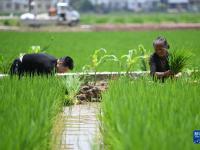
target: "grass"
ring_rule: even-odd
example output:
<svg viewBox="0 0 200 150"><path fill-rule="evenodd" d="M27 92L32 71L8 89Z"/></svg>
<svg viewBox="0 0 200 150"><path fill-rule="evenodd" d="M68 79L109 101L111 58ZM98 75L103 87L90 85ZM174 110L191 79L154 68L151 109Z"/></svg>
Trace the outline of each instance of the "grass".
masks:
<svg viewBox="0 0 200 150"><path fill-rule="evenodd" d="M108 149L197 149L198 147L192 143L192 134L193 130L198 129L200 114L198 110L199 104L199 93L200 87L198 78L197 82L189 82L185 80L170 82L163 84L157 83L153 83L143 80L131 81L127 79L123 79L113 82L108 90L103 97L103 116L102 120L104 141ZM0 80L0 110L1 114L0 119L0 149L51 149L53 134L52 128L55 123L56 117L59 113L65 98L69 98L64 96L66 87L56 78L38 78L22 78L22 80L6 78ZM103 48L107 49L108 53L117 55L118 57L128 53L128 50L137 48L139 44L143 44L147 50L153 52L152 42L158 35L162 35L166 37L171 45L171 49L185 49L195 54L190 65L196 67L200 62L199 57L199 49L200 45L199 40L200 31L196 30L179 30L175 31L156 31L134 32L108 32L62 33L40 33L26 32L22 33L14 32L0 32L0 51L6 63L10 63L16 57L21 53L26 52L29 47L33 45L39 45L43 48L50 44L50 48L44 51L57 57L69 55L75 59L75 71L81 71L82 67L90 62L93 52L98 49ZM99 71L117 71L121 68L115 63L109 62L99 68ZM64 83L68 84L73 83L69 81ZM76 91L72 85L72 91ZM196 72L197 77L199 72Z"/></svg>
<svg viewBox="0 0 200 150"><path fill-rule="evenodd" d="M184 52L180 51L173 51L175 52L170 52L169 58L169 62L170 70L174 73L176 74L180 72L186 67L189 62L189 58L191 57L190 54L187 53L183 51Z"/></svg>
<svg viewBox="0 0 200 150"><path fill-rule="evenodd" d="M181 149L185 150L192 149L199 149L199 145L193 144L193 131L199 129L199 124L200 114L199 107L200 103L199 98L200 82L190 82L184 79L180 79L176 81L169 81L163 84L161 83L153 83L144 79L135 80L123 79L119 79L119 80L111 82L110 86L107 92L103 96L101 124L102 122L102 132L106 149L113 149L117 150L130 149L134 149L141 150L146 149L150 150L159 149L165 150L172 149Z"/></svg>
<svg viewBox="0 0 200 150"><path fill-rule="evenodd" d="M74 58L75 64L75 71L82 71L83 66L90 63L91 57L94 51L101 48L105 48L109 54L113 54L119 57L123 55L128 53L128 50L133 49L137 49L139 44L143 44L148 51L153 52L153 48L152 43L155 38L160 35L165 36L168 40L170 44L172 50L182 49L187 50L193 53L194 55L192 58L191 66L195 66L200 64L200 58L199 49L200 45L199 41L200 31L198 30L177 30L175 31L155 31L115 32L94 32L60 33L52 33L42 32L44 33L36 32L26 32L22 33L14 32L0 32L0 54L4 55L4 60L9 63L21 53L25 52L30 46L35 45L39 45L43 48L50 44L49 49L45 50L47 54L48 53L53 55L58 58L67 55L69 55ZM98 71L119 71L120 69L116 63L112 62L108 62L100 67Z"/></svg>
<svg viewBox="0 0 200 150"><path fill-rule="evenodd" d="M63 80L63 83L66 89L67 89L66 92L64 105L72 105L77 103L78 101L76 97L76 96L80 89L82 82L80 79L80 77L74 76L67 76L69 77L65 77Z"/></svg>
<svg viewBox="0 0 200 150"><path fill-rule="evenodd" d="M55 141L54 135L52 130L55 123L56 118L59 114L63 105L64 95L64 90L63 86L58 79L54 78L41 78L43 77L27 78L25 77L20 80L14 77L12 78L6 78L0 79L0 113L1 111L0 120L0 149L9 150L16 149L14 150L29 149L40 150L47 149L51 149L51 145L53 145ZM54 138L54 141L50 140Z"/></svg>
<svg viewBox="0 0 200 150"><path fill-rule="evenodd" d="M1 19L0 21L0 25L9 26L20 26L20 20L16 19Z"/></svg>
<svg viewBox="0 0 200 150"><path fill-rule="evenodd" d="M141 24L146 23L156 23L154 24L161 23L199 23L200 21L200 13L158 13L148 13L150 14L144 13L135 13L129 12L131 13L125 12L123 13L114 13L102 15L86 14L82 14L81 17L81 24L103 24L107 23L116 24L133 23L137 23Z"/></svg>
<svg viewBox="0 0 200 150"><path fill-rule="evenodd" d="M115 13L105 14L83 13L81 15L81 24L105 24L109 23L114 24L127 24L136 23L140 24L147 23L152 23L156 24L163 23L200 23L200 13L144 13L124 12L113 12ZM3 19L1 20L0 21L0 25L13 26L20 26L20 22L19 19L11 19L9 20Z"/></svg>

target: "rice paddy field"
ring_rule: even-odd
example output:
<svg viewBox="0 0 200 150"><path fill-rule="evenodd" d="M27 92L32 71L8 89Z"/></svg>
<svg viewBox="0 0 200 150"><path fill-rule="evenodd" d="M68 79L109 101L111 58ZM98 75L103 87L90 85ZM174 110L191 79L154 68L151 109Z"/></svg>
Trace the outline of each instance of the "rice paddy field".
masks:
<svg viewBox="0 0 200 150"><path fill-rule="evenodd" d="M12 78L8 78L0 79L0 110L1 114L0 119L0 149L8 150L17 149L15 150L28 149L50 149L54 146L56 140L55 139L58 132L53 132L54 125L60 122L56 122L57 118L61 112L63 104L64 96L64 89L62 85L58 79L54 78L44 78L40 77L19 79L15 77Z"/></svg>
<svg viewBox="0 0 200 150"><path fill-rule="evenodd" d="M102 127L103 137L106 149L113 149L117 150L132 149L145 150L143 149L153 150L161 149L165 150L172 149L189 150L199 149L199 145L193 144L193 131L200 128L199 123L200 113L198 108L200 104L199 99L200 94L199 93L200 88L199 83L199 76L198 79L198 83L184 79L180 79L176 81L169 81L165 83L159 83L151 82L151 80L145 79L131 80L124 78L111 82L109 90L103 95L102 110Z"/></svg>
<svg viewBox="0 0 200 150"><path fill-rule="evenodd" d="M199 40L200 32L199 30L176 30L172 31L155 31L121 32L80 32L72 33L74 32L60 33L34 32L0 32L0 54L3 56L7 63L11 63L14 58L18 57L20 53L25 53L30 46L37 45L41 46L43 48L50 46L45 52L48 53L59 58L63 56L68 55L74 58L75 64L75 72L82 71L82 67L87 64L91 63L91 56L94 51L101 48L105 48L109 54L113 54L119 57L122 55L127 54L129 49L137 49L138 45L141 44L151 53L153 50L152 42L157 36L161 35L167 38L170 44L171 50L184 50L192 52L194 54L191 63L191 67L195 67L200 64L199 53L200 44ZM97 71L118 71L120 70L117 64L112 62L107 63L102 65Z"/></svg>
<svg viewBox="0 0 200 150"><path fill-rule="evenodd" d="M137 150L150 149L154 150L161 149L165 150L172 149L182 149L186 150L199 149L199 145L193 144L193 130L200 130L200 113L199 109L200 103L199 99L200 81L200 75L198 73L191 77L185 76L178 79L168 80L164 83L157 82L153 82L151 78L130 79L126 76L110 82L108 90L104 92L102 97L100 121L104 148L110 150L139 149ZM81 72L83 66L90 63L93 52L101 48L105 48L108 54L113 54L119 57L128 53L129 50L138 48L141 43L151 54L153 50L152 42L157 36L161 35L167 38L170 45L170 50L183 50L193 53L188 69L199 68L200 61L199 55L200 44L199 40L200 30L172 30L170 31L146 31L124 32L68 32L64 33L30 32L0 32L0 54L4 60L0 72L7 72L10 64L14 58L18 57L20 53L26 53L31 46L40 46L45 49L46 53L51 54L59 58L63 56L68 55L75 59L75 68L72 72ZM53 129L58 123L57 119L63 108L66 95L66 87L60 77L36 77L32 78L24 77L20 79L16 77L6 77L0 79L0 149L10 150L33 149L38 150L55 148L55 138L60 132ZM100 66L97 71L123 71L116 62L109 62ZM135 68L129 71L139 70L139 68Z"/></svg>
<svg viewBox="0 0 200 150"><path fill-rule="evenodd" d="M84 13L81 13L81 24L136 24L151 23L155 24L166 23L200 23L200 13L196 12L196 13L171 13L142 13L124 12L116 12L112 13L106 14ZM18 18L13 18L15 19L0 19L0 25L13 26L21 26L20 21Z"/></svg>
<svg viewBox="0 0 200 150"><path fill-rule="evenodd" d="M163 23L199 23L200 21L200 13L135 13L129 12L131 13L125 12L118 12L120 13L114 12L116 13L105 14L95 15L91 13L92 14L85 14L81 15L81 23L84 24L119 24L130 23L128 24L135 23L139 24L148 23L152 23L156 24Z"/></svg>

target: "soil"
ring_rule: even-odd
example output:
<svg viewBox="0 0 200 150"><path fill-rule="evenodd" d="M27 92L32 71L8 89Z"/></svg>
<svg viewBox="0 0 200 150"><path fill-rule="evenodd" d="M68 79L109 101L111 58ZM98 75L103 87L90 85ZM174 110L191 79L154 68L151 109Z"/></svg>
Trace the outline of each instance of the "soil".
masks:
<svg viewBox="0 0 200 150"><path fill-rule="evenodd" d="M93 27L93 31L136 31L141 30L139 31L152 30L169 30L186 29L200 29L200 23L170 23L152 24L146 23L144 24L110 24L94 25Z"/></svg>
<svg viewBox="0 0 200 150"><path fill-rule="evenodd" d="M79 93L77 95L77 99L81 102L79 103L84 102L100 102L101 100L102 94L108 87L108 82L106 81L98 81L96 84L91 82L81 86Z"/></svg>
<svg viewBox="0 0 200 150"><path fill-rule="evenodd" d="M23 26L19 27L11 26L0 26L0 31L9 31L26 32L30 31L31 32L80 32L105 31L135 31L142 30L140 31L147 30L167 30L186 29L200 29L200 23L170 23L152 24L146 23L144 24L105 24L87 25L81 25L73 27L63 26L47 26L35 28L31 27L27 27Z"/></svg>

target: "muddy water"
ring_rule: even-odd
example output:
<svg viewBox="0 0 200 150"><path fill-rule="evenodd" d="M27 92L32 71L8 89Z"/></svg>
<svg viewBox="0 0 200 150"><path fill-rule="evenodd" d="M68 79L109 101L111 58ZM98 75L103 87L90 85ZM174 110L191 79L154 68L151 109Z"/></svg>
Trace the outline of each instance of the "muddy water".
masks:
<svg viewBox="0 0 200 150"><path fill-rule="evenodd" d="M64 108L64 114L65 120L64 129L62 137L62 140L61 149L83 150L90 150L94 147L94 143L98 150L98 146L96 146L100 144L94 141L99 141L99 122L97 116L100 112L100 108L98 103L86 103L88 104L78 105L72 106Z"/></svg>

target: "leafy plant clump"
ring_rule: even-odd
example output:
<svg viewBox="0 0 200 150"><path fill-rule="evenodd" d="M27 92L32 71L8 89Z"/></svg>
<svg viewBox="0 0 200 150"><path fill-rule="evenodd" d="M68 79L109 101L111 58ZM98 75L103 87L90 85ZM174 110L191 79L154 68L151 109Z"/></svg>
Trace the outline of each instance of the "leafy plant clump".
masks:
<svg viewBox="0 0 200 150"><path fill-rule="evenodd" d="M47 53L43 50L45 49L43 49L39 46L32 46L30 47L29 47L27 51L25 52L27 53L21 53L19 54L19 58L21 58L26 54L34 54L43 53Z"/></svg>
<svg viewBox="0 0 200 150"><path fill-rule="evenodd" d="M129 50L128 54L126 55L122 55L121 57L121 63L120 63L122 68L125 68L126 69L126 73L128 74L132 68L138 61L139 58L136 54L136 50ZM122 59L126 59L124 65L122 62L123 62Z"/></svg>
<svg viewBox="0 0 200 150"><path fill-rule="evenodd" d="M95 51L92 56L91 59L91 63L92 64L83 66L82 70L85 72L94 71L95 74L94 79L94 83L96 83L96 73L98 70L98 69L100 66L108 61L118 61L118 58L114 55L109 55L105 54L107 53L107 50L102 48L101 49L95 50Z"/></svg>
<svg viewBox="0 0 200 150"><path fill-rule="evenodd" d="M122 55L120 61L120 67L123 69L125 69L127 74L130 73L130 72L134 67L139 65L139 68L143 71L147 71L148 69L148 60L149 56L148 52L144 47L143 45L139 45L138 48L138 49L129 50L128 54L126 55ZM125 63L124 61L125 59Z"/></svg>
<svg viewBox="0 0 200 150"><path fill-rule="evenodd" d="M66 77L64 80L63 78L63 83L66 90L65 100L64 104L67 105L69 105L76 104L78 100L77 100L76 96L80 89L82 82L78 76L70 76Z"/></svg>
<svg viewBox="0 0 200 150"><path fill-rule="evenodd" d="M92 55L91 64L89 65L85 65L83 68L83 70L90 70L95 72L97 71L99 66L100 66L104 63L108 61L118 61L118 58L114 55L106 55L107 51L106 49L100 48L102 49L95 50L95 51Z"/></svg>
<svg viewBox="0 0 200 150"><path fill-rule="evenodd" d="M45 53L45 51L39 46L32 46L28 49L28 53Z"/></svg>
<svg viewBox="0 0 200 150"><path fill-rule="evenodd" d="M140 67L140 68L142 71L146 71L149 70L149 64L148 63L150 55L149 51L146 49L145 49L143 45L139 45L138 48L140 59L140 64L141 62Z"/></svg>
<svg viewBox="0 0 200 150"><path fill-rule="evenodd" d="M191 54L187 53L183 51L174 51L170 52L169 56L169 60L170 70L175 74L179 73L180 72L187 66L189 62L188 63L190 56L191 58Z"/></svg>

